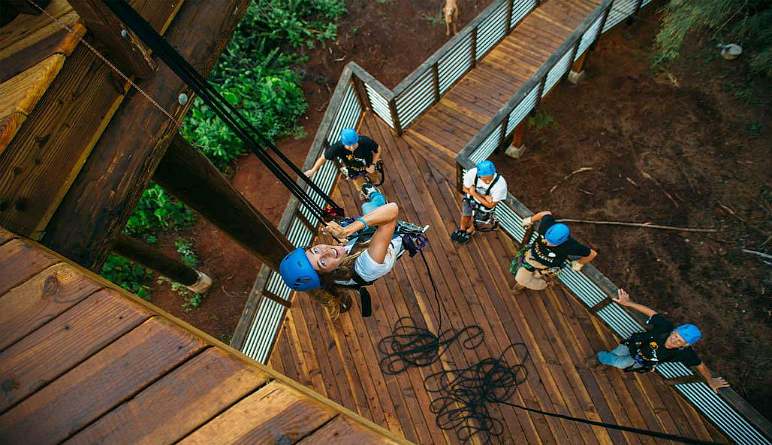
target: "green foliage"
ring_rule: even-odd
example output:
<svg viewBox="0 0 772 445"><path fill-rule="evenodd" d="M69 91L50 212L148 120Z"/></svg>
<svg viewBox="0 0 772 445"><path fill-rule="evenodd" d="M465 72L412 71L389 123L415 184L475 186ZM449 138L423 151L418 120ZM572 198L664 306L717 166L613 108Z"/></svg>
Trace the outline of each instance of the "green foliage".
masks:
<svg viewBox="0 0 772 445"><path fill-rule="evenodd" d="M537 110L532 116L528 117L528 127L533 129L540 130L551 127L551 126L555 125L554 119L551 115L546 112L542 110Z"/></svg>
<svg viewBox="0 0 772 445"><path fill-rule="evenodd" d="M100 271L101 275L114 283L131 292L147 300L150 300L150 285L152 278L152 273L147 269L121 256L115 255L110 255Z"/></svg>
<svg viewBox="0 0 772 445"><path fill-rule="evenodd" d="M772 78L772 2L765 0L671 0L664 9L662 26L656 38L657 50L654 57L655 66L668 62L679 56L684 40L691 31L710 31L711 44L718 43L738 42L748 54L749 64L754 71Z"/></svg>
<svg viewBox="0 0 772 445"><path fill-rule="evenodd" d="M175 247L177 251L180 255L182 263L190 267L195 268L199 265L199 260L193 249L191 241L184 239L180 238L175 241Z"/></svg>
<svg viewBox="0 0 772 445"><path fill-rule="evenodd" d="M156 239L155 235L158 230L178 230L192 225L194 218L191 210L168 194L165 190L158 185L153 183L144 191L126 225L124 231L128 236L143 237L150 243L154 243Z"/></svg>
<svg viewBox="0 0 772 445"><path fill-rule="evenodd" d="M209 78L221 94L245 115L260 133L272 140L284 136L298 134L302 129L296 122L308 109L300 84L301 78L292 67L305 60L295 52L302 47L313 47L316 43L335 38L337 30L335 19L345 13L344 3L340 0L254 0ZM222 123L200 99L196 99L182 129L184 138L198 147L221 169L227 167L235 158L244 153L245 147L233 132Z"/></svg>

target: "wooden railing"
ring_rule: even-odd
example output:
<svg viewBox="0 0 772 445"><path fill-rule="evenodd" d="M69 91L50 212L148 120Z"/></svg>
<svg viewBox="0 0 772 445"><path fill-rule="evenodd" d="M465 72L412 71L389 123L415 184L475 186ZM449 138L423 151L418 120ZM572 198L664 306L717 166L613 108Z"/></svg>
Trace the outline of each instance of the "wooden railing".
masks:
<svg viewBox="0 0 772 445"><path fill-rule="evenodd" d="M539 4L539 0L496 0L395 87L393 91L386 87L359 66L350 64L354 77L362 92L363 104L367 109L371 110L400 135L419 116L437 102L448 89L471 69L529 13Z"/></svg>
<svg viewBox="0 0 772 445"><path fill-rule="evenodd" d="M471 168L478 162L487 158L508 139L514 130L538 105L540 101L567 73L571 66L601 35L635 13L651 0L604 0L547 60L527 83L523 85L491 120L465 146L457 157L457 187L461 189L461 179L464 171ZM769 444L772 436L772 425L731 388L723 389L717 395L688 368L680 363L666 363L657 367L658 374L672 381L677 390L733 441L742 444ZM640 314L632 313L612 300L618 291L618 287L592 265L586 265L580 273L568 268L560 272L559 280L592 312L596 315L621 338L628 338L632 333L644 331ZM503 230L518 243L523 243L525 232L521 221L533 213L510 193L507 199L496 207L496 213Z"/></svg>

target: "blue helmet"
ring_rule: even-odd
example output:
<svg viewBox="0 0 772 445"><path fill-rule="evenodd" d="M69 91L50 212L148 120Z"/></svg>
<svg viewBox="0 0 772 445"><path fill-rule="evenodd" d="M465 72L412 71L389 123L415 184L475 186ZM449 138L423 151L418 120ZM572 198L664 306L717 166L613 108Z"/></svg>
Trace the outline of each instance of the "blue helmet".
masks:
<svg viewBox="0 0 772 445"><path fill-rule="evenodd" d="M674 330L690 345L694 344L702 338L702 334L699 328L692 324L682 324Z"/></svg>
<svg viewBox="0 0 772 445"><path fill-rule="evenodd" d="M287 286L296 291L306 291L320 287L321 283L319 275L309 261L303 248L297 248L284 257L279 267L279 272Z"/></svg>
<svg viewBox="0 0 772 445"><path fill-rule="evenodd" d="M358 143L359 137L357 133L354 129L346 128L341 131L341 136L340 140L342 144L346 146L350 146Z"/></svg>
<svg viewBox="0 0 772 445"><path fill-rule="evenodd" d="M548 242L553 245L559 245L567 241L570 236L570 230L568 226L564 224L560 223L556 223L546 230L545 237Z"/></svg>
<svg viewBox="0 0 772 445"><path fill-rule="evenodd" d="M495 174L496 170L495 166L493 162L489 160L484 160L476 163L477 175L480 176L490 176Z"/></svg>

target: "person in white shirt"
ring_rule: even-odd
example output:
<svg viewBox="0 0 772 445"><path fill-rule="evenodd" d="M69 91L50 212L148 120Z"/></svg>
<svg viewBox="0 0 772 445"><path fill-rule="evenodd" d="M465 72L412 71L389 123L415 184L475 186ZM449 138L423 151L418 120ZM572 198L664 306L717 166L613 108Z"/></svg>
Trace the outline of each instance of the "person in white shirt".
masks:
<svg viewBox="0 0 772 445"><path fill-rule="evenodd" d="M459 228L451 234L451 239L460 244L468 243L475 230L475 220L485 221L492 217L492 213L498 202L507 199L507 184L503 177L496 172L495 165L489 159L476 163L476 167L466 172L463 178L463 186L464 196L462 200L462 214Z"/></svg>

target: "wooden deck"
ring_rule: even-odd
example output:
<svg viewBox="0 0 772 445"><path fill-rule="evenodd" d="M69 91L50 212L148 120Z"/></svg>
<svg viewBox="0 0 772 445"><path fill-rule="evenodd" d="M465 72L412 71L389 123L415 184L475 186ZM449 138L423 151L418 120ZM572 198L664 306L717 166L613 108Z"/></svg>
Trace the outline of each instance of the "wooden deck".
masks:
<svg viewBox="0 0 772 445"><path fill-rule="evenodd" d="M0 443L15 444L80 443L173 443L200 444L223 443L330 443L400 443L401 439L305 388L252 361L232 349L47 250L0 228L0 439Z"/></svg>
<svg viewBox="0 0 772 445"><path fill-rule="evenodd" d="M455 165L455 156L472 138L537 71L548 58L568 38L571 33L601 2L594 0L549 0L538 7L525 18L468 73L442 97L440 101L424 114L406 131L405 136L417 148L440 161Z"/></svg>
<svg viewBox="0 0 772 445"><path fill-rule="evenodd" d="M584 362L596 351L616 345L614 335L563 287L514 295L510 290L514 283L508 268L516 246L502 231L479 235L470 244L460 247L451 242L448 235L454 228L460 211L455 186L455 171L427 160L407 139L398 137L378 118L368 113L360 126L360 132L377 140L385 150L387 179L383 187L387 198L400 204L401 218L422 224L432 224L426 257L453 325L479 324L485 333L485 343L475 351L461 350L457 344L450 349L445 361L462 365L500 354L511 342L525 342L531 355L528 381L519 390L515 401L533 407L565 414L723 442L724 438L658 376L590 369ZM374 317L362 319L356 308L332 323L322 308L303 295L295 298L269 362L273 368L395 432L421 444L458 442L453 434L439 429L429 408L432 398L423 387L424 377L440 368L412 369L398 376L384 376L378 367L377 342L390 333L393 325L400 317L411 316L418 325L437 329L437 310L425 267L419 258L403 258L390 276L378 281L373 290ZM650 438L585 426L501 407L497 411L506 424L504 443L654 443ZM358 200L348 183L340 183L333 198L346 204L347 214L357 214Z"/></svg>

